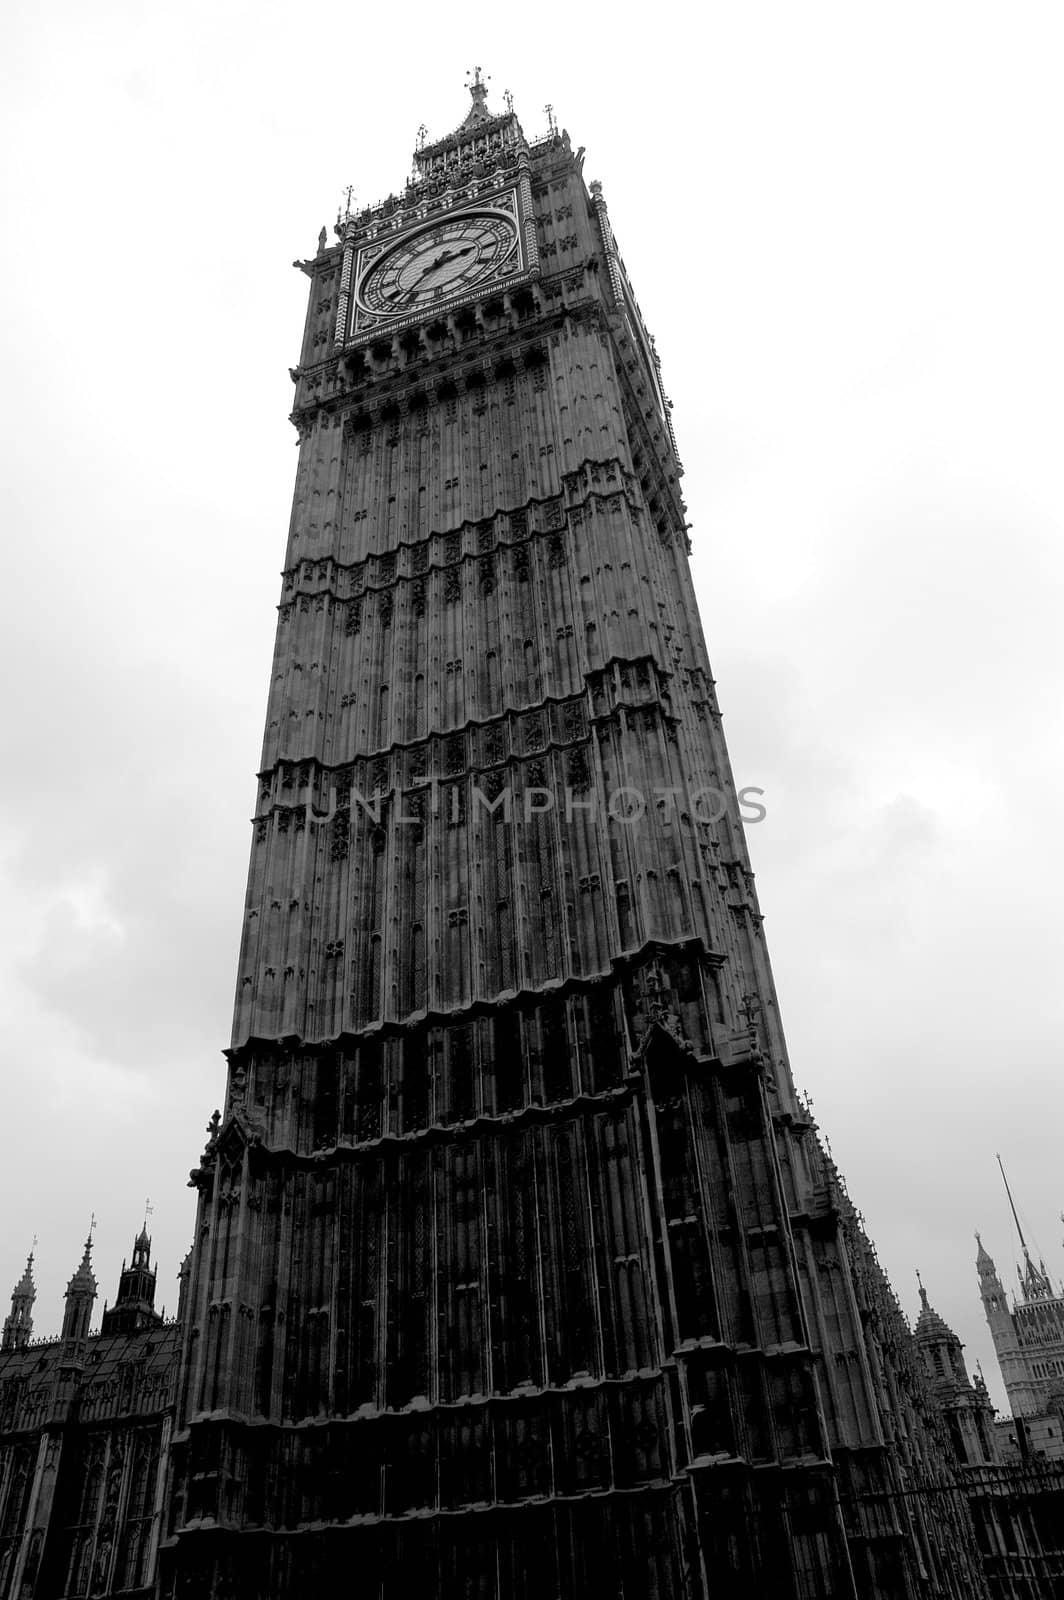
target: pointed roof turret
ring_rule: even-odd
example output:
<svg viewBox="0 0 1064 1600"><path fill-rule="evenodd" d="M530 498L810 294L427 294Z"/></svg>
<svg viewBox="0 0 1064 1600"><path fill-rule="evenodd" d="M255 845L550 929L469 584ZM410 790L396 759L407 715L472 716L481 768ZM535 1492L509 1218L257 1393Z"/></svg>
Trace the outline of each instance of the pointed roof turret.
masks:
<svg viewBox="0 0 1064 1600"><path fill-rule="evenodd" d="M161 1320L160 1314L155 1310L156 1270L151 1266L150 1255L151 1240L145 1222L135 1239L131 1262L123 1264L116 1301L113 1306L105 1311L101 1320L101 1333L106 1334L138 1332L144 1328L158 1325Z"/></svg>
<svg viewBox="0 0 1064 1600"><path fill-rule="evenodd" d="M85 1243L82 1259L75 1273L68 1284L67 1294L90 1292L94 1298L97 1291L97 1281L91 1265L91 1255L93 1244L92 1235L93 1227L90 1231Z"/></svg>
<svg viewBox="0 0 1064 1600"><path fill-rule="evenodd" d="M931 1306L924 1286L917 1272L921 1307L914 1329L914 1337L923 1354L926 1371L933 1382L947 1382L953 1385L968 1385L968 1377L963 1355L963 1345L958 1336L941 1315Z"/></svg>
<svg viewBox="0 0 1064 1600"><path fill-rule="evenodd" d="M976 1264L979 1277L981 1298L986 1302L1003 1307L1007 1305L1004 1287L999 1277L995 1263L983 1244L980 1234L976 1231L977 1251Z"/></svg>
<svg viewBox="0 0 1064 1600"><path fill-rule="evenodd" d="M14 1290L14 1296L27 1297L32 1301L36 1296L36 1292L32 1272L34 1256L32 1249L27 1258L26 1266L22 1276Z"/></svg>
<svg viewBox="0 0 1064 1600"><path fill-rule="evenodd" d="M929 1302L926 1290L917 1271L921 1308L914 1330L914 1335L919 1343L946 1343L960 1345L958 1337L937 1311L932 1308Z"/></svg>
<svg viewBox="0 0 1064 1600"><path fill-rule="evenodd" d="M31 1248L23 1274L12 1292L11 1311L4 1323L0 1346L4 1351L25 1347L32 1334L32 1306L37 1296L32 1273L34 1253Z"/></svg>
<svg viewBox="0 0 1064 1600"><path fill-rule="evenodd" d="M80 1264L69 1283L65 1294L65 1308L62 1335L63 1339L81 1339L87 1336L94 1301L97 1296L98 1286L92 1267L91 1258L95 1220L93 1215Z"/></svg>
<svg viewBox="0 0 1064 1600"><path fill-rule="evenodd" d="M148 1233L148 1220L154 1209L149 1199L145 1201L145 1214L142 1227L134 1242L134 1264L147 1267L150 1254L151 1239Z"/></svg>

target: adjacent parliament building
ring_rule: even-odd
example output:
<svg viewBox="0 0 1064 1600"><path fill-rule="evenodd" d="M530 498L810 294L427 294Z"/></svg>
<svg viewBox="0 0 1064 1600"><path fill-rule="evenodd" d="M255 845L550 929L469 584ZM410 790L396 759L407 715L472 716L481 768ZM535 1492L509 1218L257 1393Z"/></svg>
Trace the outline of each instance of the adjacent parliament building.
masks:
<svg viewBox="0 0 1064 1600"><path fill-rule="evenodd" d="M1051 1464L1004 1464L985 1390L969 1382L956 1339L931 1311L910 1331L791 1075L689 564L679 465L657 359L614 239L604 198L563 131L530 142L511 109L493 115L478 72L462 125L419 150L403 194L343 218L305 262L310 300L293 401L299 460L270 686L224 1103L192 1178L199 1208L176 1321L160 1321L144 1232L97 1335L90 1247L71 1281L60 1339L33 1342L31 1269L16 1289L0 1355L0 1600L118 1595L180 1600L459 1600L917 1600L1064 1596L1064 1561L1045 1555L1062 1488Z"/></svg>

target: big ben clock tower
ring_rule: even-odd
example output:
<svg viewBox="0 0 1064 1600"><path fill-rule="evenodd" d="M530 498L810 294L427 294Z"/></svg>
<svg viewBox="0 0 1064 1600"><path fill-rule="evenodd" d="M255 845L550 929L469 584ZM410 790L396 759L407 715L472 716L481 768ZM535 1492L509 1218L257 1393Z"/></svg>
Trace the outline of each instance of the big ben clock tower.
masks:
<svg viewBox="0 0 1064 1600"><path fill-rule="evenodd" d="M303 267L311 292L293 411L301 442L262 757L225 1101L194 1177L199 1203L162 1586L167 1596L541 1599L976 1595L983 1592L943 1496L930 1528L911 1487L934 1470L935 1445L889 1364L901 1321L792 1082L693 588L669 405L602 199L563 132L530 142L512 111L493 116L478 72L462 126L418 150L405 192L346 219Z"/></svg>

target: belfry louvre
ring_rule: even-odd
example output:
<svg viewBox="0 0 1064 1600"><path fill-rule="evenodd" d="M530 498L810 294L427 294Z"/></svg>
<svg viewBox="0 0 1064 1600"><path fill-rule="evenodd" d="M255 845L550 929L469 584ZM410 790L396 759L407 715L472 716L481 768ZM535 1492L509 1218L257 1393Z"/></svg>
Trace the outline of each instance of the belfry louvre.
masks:
<svg viewBox="0 0 1064 1600"><path fill-rule="evenodd" d="M198 1221L187 1299L160 1589L169 1597L420 1596L806 1600L984 1594L965 1507L949 1490L944 1450L903 1318L792 1081L691 575L678 460L656 359L613 237L602 193L561 131L530 143L512 110L493 115L478 75L464 123L415 155L415 176L400 196L346 218L303 266L311 293L294 403L299 461L270 689L225 1099L197 1171Z"/></svg>

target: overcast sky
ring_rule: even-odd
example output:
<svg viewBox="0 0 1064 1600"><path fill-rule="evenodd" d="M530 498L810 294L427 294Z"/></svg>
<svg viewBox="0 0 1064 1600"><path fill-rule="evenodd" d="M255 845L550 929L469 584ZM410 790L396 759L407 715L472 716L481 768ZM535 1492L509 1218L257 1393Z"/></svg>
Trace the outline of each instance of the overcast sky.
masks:
<svg viewBox="0 0 1064 1600"><path fill-rule="evenodd" d="M768 815L749 835L793 1062L907 1311L916 1307L915 1270L1003 1399L977 1295L973 1230L1010 1273L1017 1249L993 1157L1002 1152L1024 1221L1055 1277L1061 1276L1061 663L1064 389L1061 20L1056 4L782 3L600 8L232 4L22 4L8 10L2 53L5 216L3 345L5 777L0 788L0 971L4 1063L0 1302L39 1233L37 1333L52 1333L94 1209L102 1302L151 1200L161 1292L171 1310L194 1211L185 1182L221 1096L268 674L296 454L288 368L298 360L307 282L289 263L312 252L347 183L365 204L404 184L420 122L439 137L465 115L467 70L479 61L535 137L549 100L603 187L621 249L662 358L686 474L697 583L738 783L764 788Z"/></svg>

